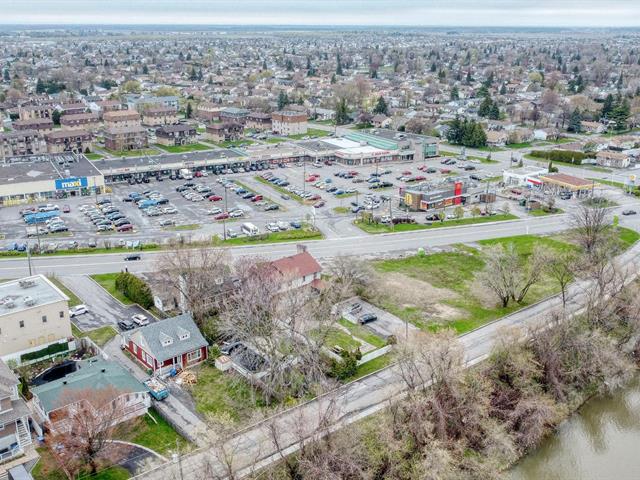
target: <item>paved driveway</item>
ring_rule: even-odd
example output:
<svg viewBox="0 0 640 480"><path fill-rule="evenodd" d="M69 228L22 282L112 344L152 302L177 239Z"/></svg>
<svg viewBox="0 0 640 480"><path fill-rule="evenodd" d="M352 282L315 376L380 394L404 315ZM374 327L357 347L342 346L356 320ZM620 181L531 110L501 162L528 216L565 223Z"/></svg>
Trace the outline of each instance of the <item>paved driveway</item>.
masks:
<svg viewBox="0 0 640 480"><path fill-rule="evenodd" d="M140 313L148 317L150 321L156 321L156 319L137 305L125 306L113 297L99 285L86 275L70 275L68 276L58 276L59 280L79 297L83 303L87 305L89 312L85 314L78 316L73 319L74 324L83 331L90 330L107 325L116 325L119 320L130 318L135 314Z"/></svg>
<svg viewBox="0 0 640 480"><path fill-rule="evenodd" d="M368 323L363 326L378 335L386 339L392 335L399 339L405 337L406 328L410 334L420 330L412 324L404 322L403 320L388 312L361 300L351 300L342 307L343 317L354 324L358 324L358 318L366 314L372 313L377 316L377 320ZM360 304L362 308L356 313L349 313L350 305L355 303Z"/></svg>

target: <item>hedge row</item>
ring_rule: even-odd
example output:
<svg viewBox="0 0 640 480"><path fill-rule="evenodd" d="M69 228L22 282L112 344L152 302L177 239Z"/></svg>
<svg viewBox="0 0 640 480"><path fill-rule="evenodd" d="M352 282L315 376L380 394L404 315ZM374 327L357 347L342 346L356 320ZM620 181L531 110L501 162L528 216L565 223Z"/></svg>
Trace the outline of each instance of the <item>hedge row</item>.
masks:
<svg viewBox="0 0 640 480"><path fill-rule="evenodd" d="M578 151L564 150L553 150L545 151L535 150L530 153L531 157L539 158L555 162L568 163L576 165L581 165L583 160L589 158L594 158L594 153L586 153Z"/></svg>
<svg viewBox="0 0 640 480"><path fill-rule="evenodd" d="M64 352L68 351L68 345L67 341L62 343L55 343L48 346L42 349L21 355L21 361L24 362L41 358L47 356L53 355L57 353Z"/></svg>
<svg viewBox="0 0 640 480"><path fill-rule="evenodd" d="M150 308L154 303L151 291L147 283L133 274L128 272L121 272L116 276L115 283L115 288L131 300L146 309Z"/></svg>

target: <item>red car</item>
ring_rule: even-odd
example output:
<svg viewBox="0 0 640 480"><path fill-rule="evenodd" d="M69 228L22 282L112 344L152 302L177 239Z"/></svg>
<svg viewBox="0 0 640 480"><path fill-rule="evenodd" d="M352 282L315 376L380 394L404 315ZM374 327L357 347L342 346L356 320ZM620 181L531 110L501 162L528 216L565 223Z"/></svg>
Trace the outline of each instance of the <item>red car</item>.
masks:
<svg viewBox="0 0 640 480"><path fill-rule="evenodd" d="M412 175L412 172L410 171L403 171L402 174L404 176L408 176Z"/></svg>
<svg viewBox="0 0 640 480"><path fill-rule="evenodd" d="M451 170L447 169L440 169L440 173L442 174L446 174L451 173Z"/></svg>
<svg viewBox="0 0 640 480"><path fill-rule="evenodd" d="M132 231L133 229L133 225L129 224L124 224L118 227L117 226L117 231L120 232L125 232Z"/></svg>
<svg viewBox="0 0 640 480"><path fill-rule="evenodd" d="M325 204L325 202L324 201L320 201L316 203L312 206L315 208L320 208L324 206Z"/></svg>
<svg viewBox="0 0 640 480"><path fill-rule="evenodd" d="M415 181L422 181L426 180L426 177L421 175L417 175L419 176L414 177Z"/></svg>
<svg viewBox="0 0 640 480"><path fill-rule="evenodd" d="M318 181L316 180L320 177L318 176L310 176L304 181L309 182L307 183Z"/></svg>
<svg viewBox="0 0 640 480"><path fill-rule="evenodd" d="M229 218L229 214L226 212L224 212L219 214L215 216L214 215L214 220L224 220Z"/></svg>
<svg viewBox="0 0 640 480"><path fill-rule="evenodd" d="M264 199L262 195L255 195L252 199L251 197L251 202L256 202Z"/></svg>
<svg viewBox="0 0 640 480"><path fill-rule="evenodd" d="M64 205L62 209L63 213L70 213L71 211L71 207L68 205Z"/></svg>
<svg viewBox="0 0 640 480"><path fill-rule="evenodd" d="M213 202L214 201L218 201L222 200L222 197L218 195L212 195L208 197L208 200Z"/></svg>

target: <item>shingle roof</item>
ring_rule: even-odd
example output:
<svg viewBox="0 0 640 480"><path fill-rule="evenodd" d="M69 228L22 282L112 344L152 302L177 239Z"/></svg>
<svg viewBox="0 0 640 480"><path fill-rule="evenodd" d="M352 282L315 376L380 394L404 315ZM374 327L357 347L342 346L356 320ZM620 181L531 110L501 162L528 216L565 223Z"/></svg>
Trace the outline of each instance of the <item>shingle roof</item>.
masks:
<svg viewBox="0 0 640 480"><path fill-rule="evenodd" d="M82 390L89 389L93 390L111 387L122 393L146 392L146 387L118 363L97 358L78 362L78 370L59 379L31 388L32 393L37 396L44 410L50 412L64 406L65 392L72 390Z"/></svg>
<svg viewBox="0 0 640 480"><path fill-rule="evenodd" d="M152 323L146 326L135 329L125 334L125 341L131 340L137 345L161 362L186 353L208 346L208 343L199 330L190 314L186 313L181 315ZM184 332L188 332L189 337L181 340L180 337ZM173 340L170 344L166 344L167 339ZM165 345L162 344L165 339Z"/></svg>
<svg viewBox="0 0 640 480"><path fill-rule="evenodd" d="M282 258L271 262L271 265L277 269L284 276L292 275L298 277L302 277L314 274L322 271L321 267L312 255L305 251L292 256Z"/></svg>

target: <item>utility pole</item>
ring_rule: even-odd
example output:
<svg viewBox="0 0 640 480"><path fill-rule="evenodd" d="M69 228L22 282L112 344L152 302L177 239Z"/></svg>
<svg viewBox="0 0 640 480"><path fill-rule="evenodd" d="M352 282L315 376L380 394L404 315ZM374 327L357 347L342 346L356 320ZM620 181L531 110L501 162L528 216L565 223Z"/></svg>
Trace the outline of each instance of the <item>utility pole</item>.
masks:
<svg viewBox="0 0 640 480"><path fill-rule="evenodd" d="M303 194L306 193L306 157L304 157L302 158L303 168L303 180L302 184Z"/></svg>
<svg viewBox="0 0 640 480"><path fill-rule="evenodd" d="M32 276L32 269L31 258L30 245L28 242L27 247L27 256L28 264L29 276Z"/></svg>
<svg viewBox="0 0 640 480"><path fill-rule="evenodd" d="M395 224L393 223L392 206L392 196L390 196L388 201L389 205L389 216L391 224L391 229L394 230L395 228Z"/></svg>
<svg viewBox="0 0 640 480"><path fill-rule="evenodd" d="M224 189L224 197L225 209L224 213L226 214L228 213L227 192L228 190L225 184ZM226 218L224 215L223 217L223 241L227 240L226 222Z"/></svg>

